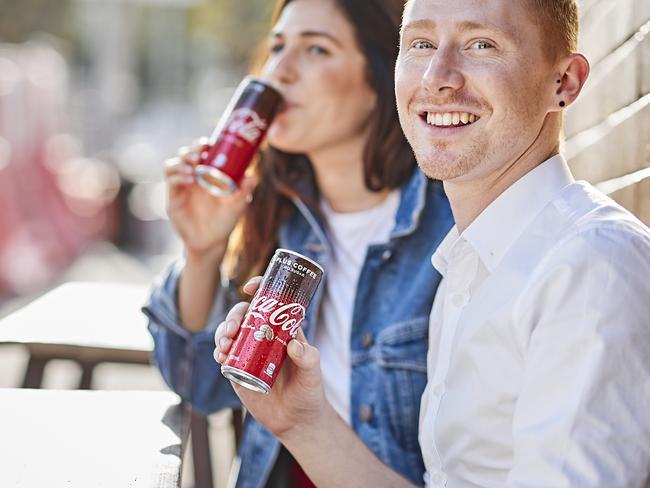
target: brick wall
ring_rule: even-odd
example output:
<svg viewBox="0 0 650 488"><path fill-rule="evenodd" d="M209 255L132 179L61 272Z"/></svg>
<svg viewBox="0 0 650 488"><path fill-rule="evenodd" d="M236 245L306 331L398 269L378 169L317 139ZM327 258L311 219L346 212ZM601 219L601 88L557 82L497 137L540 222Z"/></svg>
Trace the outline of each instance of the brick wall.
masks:
<svg viewBox="0 0 650 488"><path fill-rule="evenodd" d="M579 99L566 113L565 130L567 138L565 152L576 178L588 180L650 225L650 0L581 0L581 28L580 49L589 59L592 69L591 75Z"/></svg>

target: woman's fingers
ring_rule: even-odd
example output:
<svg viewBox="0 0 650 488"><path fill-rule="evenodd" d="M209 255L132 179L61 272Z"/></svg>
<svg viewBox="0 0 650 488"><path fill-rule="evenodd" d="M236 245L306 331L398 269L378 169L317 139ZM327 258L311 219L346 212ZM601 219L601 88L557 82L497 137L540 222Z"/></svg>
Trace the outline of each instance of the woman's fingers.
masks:
<svg viewBox="0 0 650 488"><path fill-rule="evenodd" d="M209 145L209 139L206 137L201 137L192 141L192 142L189 146L190 150L195 151L199 151L203 149L207 146Z"/></svg>
<svg viewBox="0 0 650 488"><path fill-rule="evenodd" d="M190 185L194 183L194 177L185 175L174 175L167 178L167 182L170 188L174 188L182 186Z"/></svg>
<svg viewBox="0 0 650 488"><path fill-rule="evenodd" d="M190 145L181 147L178 152L178 156L180 160L189 165L193 166L199 163L201 156L202 151L204 151L208 144L208 138L202 137L193 141Z"/></svg>
<svg viewBox="0 0 650 488"><path fill-rule="evenodd" d="M166 177L178 175L191 176L194 174L194 169L192 165L185 163L181 158L175 157L177 158L171 158L166 160L164 164L164 172Z"/></svg>
<svg viewBox="0 0 650 488"><path fill-rule="evenodd" d="M171 190L184 186L193 184L195 180L194 177L194 168L190 165L184 162L179 158L170 158L164 162L164 171L166 182Z"/></svg>

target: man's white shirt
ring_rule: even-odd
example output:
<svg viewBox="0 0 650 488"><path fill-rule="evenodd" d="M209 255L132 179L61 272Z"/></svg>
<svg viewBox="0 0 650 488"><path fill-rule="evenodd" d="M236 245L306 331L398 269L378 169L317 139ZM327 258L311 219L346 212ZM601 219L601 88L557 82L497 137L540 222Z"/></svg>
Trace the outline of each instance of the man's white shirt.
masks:
<svg viewBox="0 0 650 488"><path fill-rule="evenodd" d="M650 230L641 222L585 182L574 182L564 158L555 156L528 173L494 201L460 236L454 226L431 259L443 277L431 314L427 386L421 401L420 442L427 471L425 479L428 486L471 487L650 487Z"/></svg>

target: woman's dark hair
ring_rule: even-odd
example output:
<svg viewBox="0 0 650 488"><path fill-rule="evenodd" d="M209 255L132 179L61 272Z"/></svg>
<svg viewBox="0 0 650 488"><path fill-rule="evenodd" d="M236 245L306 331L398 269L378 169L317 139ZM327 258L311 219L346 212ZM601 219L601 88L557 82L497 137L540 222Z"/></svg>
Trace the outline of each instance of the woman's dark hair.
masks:
<svg viewBox="0 0 650 488"><path fill-rule="evenodd" d="M398 188L409 178L416 164L412 151L404 137L399 124L394 93L394 67L399 47L399 32L404 0L334 0L340 10L351 23L360 49L366 60L367 81L377 95L377 104L369 118L370 124L369 136L363 155L365 186L372 191ZM229 253L230 275L240 285L255 274L261 274L277 245L277 235L280 227L294 209L291 198L298 197L318 212L317 203L299 192L296 185L297 181L306 180L317 195L316 183L310 161L303 155L289 154L267 146L261 151L254 169L259 182L253 197L231 239ZM279 0L273 16L273 26L285 7L294 0ZM268 52L261 55L254 65L261 66Z"/></svg>

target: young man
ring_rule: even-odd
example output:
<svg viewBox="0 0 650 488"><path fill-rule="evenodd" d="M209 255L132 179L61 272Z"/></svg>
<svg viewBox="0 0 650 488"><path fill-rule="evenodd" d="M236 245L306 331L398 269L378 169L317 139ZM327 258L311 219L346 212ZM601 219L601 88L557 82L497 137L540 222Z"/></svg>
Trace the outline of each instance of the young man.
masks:
<svg viewBox="0 0 650 488"><path fill-rule="evenodd" d="M650 336L650 230L631 215L585 182L575 182L559 151L563 110L576 99L589 73L589 64L582 55L575 53L578 25L577 0L411 0L406 8L396 75L396 92L401 123L422 168L429 176L444 180L457 224L431 259L444 278L431 314L427 385L420 412L420 443L427 468L425 483L430 486L644 487L650 482ZM318 486L410 486L371 455L333 412L322 393L317 350L300 339L289 344L290 359L268 398L236 388L250 412L282 440ZM247 305L239 304L217 332L215 358L223 362Z"/></svg>

